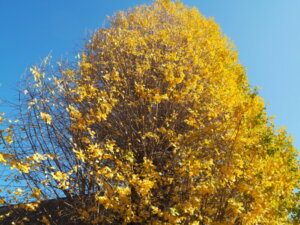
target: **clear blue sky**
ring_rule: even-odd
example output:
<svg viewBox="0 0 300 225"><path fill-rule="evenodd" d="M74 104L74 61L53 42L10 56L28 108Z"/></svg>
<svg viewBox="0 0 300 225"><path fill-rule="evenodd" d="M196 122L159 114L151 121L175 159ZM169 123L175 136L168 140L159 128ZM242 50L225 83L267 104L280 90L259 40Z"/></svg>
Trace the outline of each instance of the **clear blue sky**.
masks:
<svg viewBox="0 0 300 225"><path fill-rule="evenodd" d="M300 103L300 68L300 0L186 0L182 0L186 5L195 6L207 17L214 17L217 23L221 25L222 31L232 39L239 50L241 63L248 68L248 75L251 85L261 87L260 94L270 106L268 106L269 115L276 115L275 123L278 127L285 125L289 133L295 137L295 146L300 150L300 121L299 117ZM0 0L0 84L0 99L13 101L16 94L15 89L22 74L32 65L50 53L56 58L63 56L68 57L73 57L82 44L87 35L91 31L104 25L105 17L111 15L119 10L123 10L133 6L152 2L144 0L111 0L107 1L89 0ZM7 111L7 108L0 104L0 111Z"/></svg>

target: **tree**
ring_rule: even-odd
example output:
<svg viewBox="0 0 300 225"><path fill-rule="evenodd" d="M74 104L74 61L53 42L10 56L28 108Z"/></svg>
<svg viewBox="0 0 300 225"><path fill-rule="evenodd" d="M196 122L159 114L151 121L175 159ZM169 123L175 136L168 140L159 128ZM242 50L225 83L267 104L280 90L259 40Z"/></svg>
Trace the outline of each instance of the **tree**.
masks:
<svg viewBox="0 0 300 225"><path fill-rule="evenodd" d="M60 62L54 67L47 58L39 67L35 66L30 69L35 78L24 80L27 89L20 94L19 113L19 122L12 125L3 140L7 150L1 156L3 162L20 172L19 180L26 183L26 188L15 192L23 202L20 206L29 210L36 210L44 199L67 198L63 213L68 215L72 224L265 224L292 224L296 217L295 210L299 177L297 153L284 129L275 130L272 120L266 115L263 101L248 83L245 70L239 63L233 44L222 34L218 25L211 19L206 19L194 8L188 8L178 1L158 0L151 5L145 5L117 14L110 19L110 26L96 31L79 55L77 63ZM42 222L54 224L55 218L46 212L41 217Z"/></svg>

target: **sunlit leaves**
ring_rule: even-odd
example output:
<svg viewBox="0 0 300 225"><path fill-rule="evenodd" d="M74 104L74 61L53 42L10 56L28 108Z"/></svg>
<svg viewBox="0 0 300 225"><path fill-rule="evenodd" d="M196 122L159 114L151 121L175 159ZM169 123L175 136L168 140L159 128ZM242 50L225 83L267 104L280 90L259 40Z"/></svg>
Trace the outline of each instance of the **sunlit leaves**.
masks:
<svg viewBox="0 0 300 225"><path fill-rule="evenodd" d="M48 113L41 112L40 115L43 120L48 124L51 124L52 123L52 119L51 115L47 114Z"/></svg>
<svg viewBox="0 0 300 225"><path fill-rule="evenodd" d="M131 223L150 224L291 224L291 216L297 203L297 189L299 180L297 154L289 137L283 129L277 131L265 111L264 102L248 84L244 68L239 63L233 44L222 34L218 25L211 19L206 19L194 8L187 8L182 3L165 0L156 0L151 6L144 5L125 12L120 12L111 18L110 27L96 31L77 58L77 62L72 67L59 61L56 73L50 73L55 69L47 64L48 60L44 61L41 67L32 66L33 79L24 92L25 110L20 119L22 125L8 128L2 138L10 152L0 155L1 162L20 172L36 186L27 194L28 199L36 198L36 202L24 204L29 210L35 210L39 202L52 196L62 196L77 200L71 203L72 218L90 224L127 224ZM50 217L43 216L40 220L46 224L51 224ZM20 146L22 154L18 155Z"/></svg>

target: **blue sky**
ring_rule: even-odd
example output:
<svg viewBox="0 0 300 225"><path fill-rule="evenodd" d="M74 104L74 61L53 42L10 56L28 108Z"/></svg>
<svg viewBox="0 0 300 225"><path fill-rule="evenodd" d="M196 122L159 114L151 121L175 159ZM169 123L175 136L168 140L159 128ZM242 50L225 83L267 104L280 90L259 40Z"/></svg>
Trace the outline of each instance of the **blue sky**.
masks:
<svg viewBox="0 0 300 225"><path fill-rule="evenodd" d="M217 23L221 25L223 32L233 40L240 54L240 61L246 67L251 86L261 86L260 94L270 106L268 106L269 115L276 115L275 123L278 127L285 125L289 133L295 137L294 142L296 147L300 150L300 122L299 118L300 102L300 78L299 74L300 58L300 0L294 0L203 0L182 0L186 5L196 6L205 17L214 17ZM120 10L146 3L150 3L150 0L134 0L130 1L120 0L101 1L97 0L25 0L0 0L0 26L1 30L0 37L0 100L5 101L14 101L16 94L15 90L21 76L33 63L37 63L50 53L56 59L62 57L73 57L83 43L88 34L92 31L103 26L106 17ZM9 117L8 108L0 103L0 111L6 111Z"/></svg>

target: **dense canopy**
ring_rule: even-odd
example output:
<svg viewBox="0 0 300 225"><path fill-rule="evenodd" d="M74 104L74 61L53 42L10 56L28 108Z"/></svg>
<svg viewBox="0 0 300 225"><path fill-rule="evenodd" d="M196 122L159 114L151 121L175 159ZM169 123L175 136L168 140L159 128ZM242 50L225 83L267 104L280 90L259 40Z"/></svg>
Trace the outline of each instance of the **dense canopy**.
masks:
<svg viewBox="0 0 300 225"><path fill-rule="evenodd" d="M212 19L206 19L194 8L188 8L178 1L156 0L150 5L144 5L117 14L110 18L110 27L97 30L85 45L75 64L64 61L54 66L46 58L40 66L33 66L31 70L33 77L23 81L27 88L20 95L18 122L12 124L4 135L4 142L7 150L1 154L0 161L19 171L21 182L26 181L26 189L16 191L13 202L22 201L21 207L34 211L42 200L65 197L70 200L63 211L68 214L72 224L265 224L291 224L296 223L297 191L299 177L297 153L284 129L275 130L273 123L266 114L263 101L249 85L244 67L240 65L235 48ZM56 218L46 213L40 219L46 224L54 224ZM3 203L12 203L3 196Z"/></svg>

